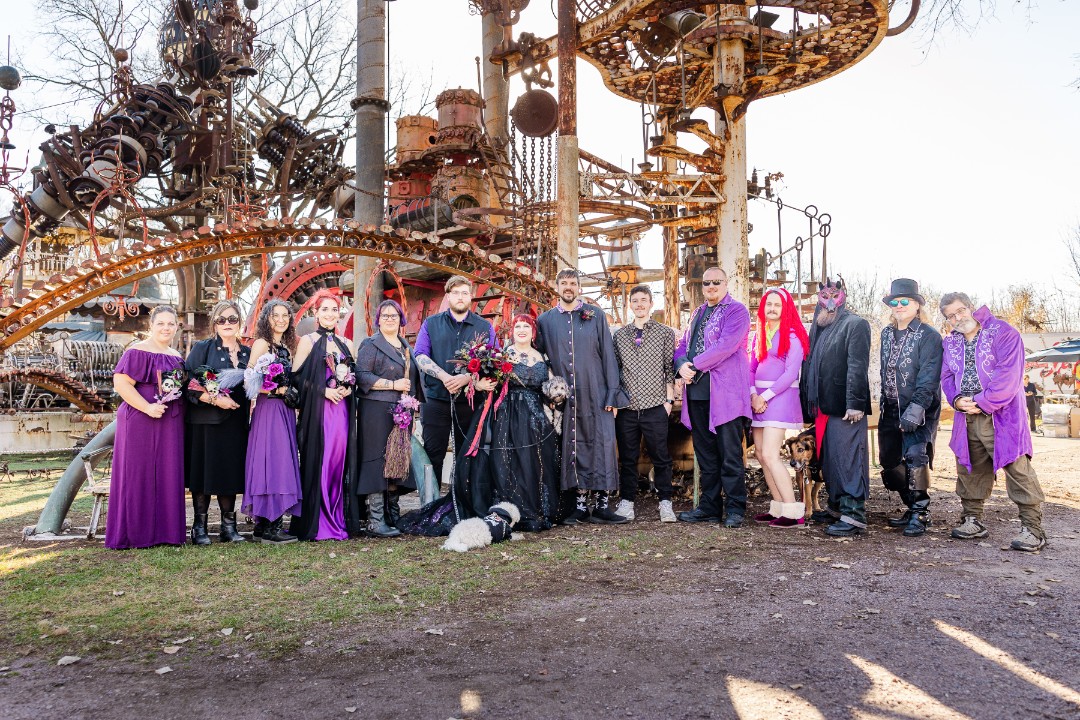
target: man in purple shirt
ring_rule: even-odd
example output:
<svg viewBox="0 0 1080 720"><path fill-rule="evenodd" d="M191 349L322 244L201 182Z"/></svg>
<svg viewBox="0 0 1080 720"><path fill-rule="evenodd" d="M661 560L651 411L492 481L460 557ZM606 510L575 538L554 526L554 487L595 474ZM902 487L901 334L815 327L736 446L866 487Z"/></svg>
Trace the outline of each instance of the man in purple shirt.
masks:
<svg viewBox="0 0 1080 720"><path fill-rule="evenodd" d="M702 282L703 292L706 302L695 310L691 317L690 325L675 351L674 367L685 383L682 410L682 423L691 429L694 449L700 470L701 495L698 508L678 514L679 521L723 523L728 528L740 528L745 514L746 502L743 455L743 440L746 424L751 414L749 394L743 390L749 386L749 359L747 348L750 319L747 307L727 294L727 275L720 267L711 267L704 272Z"/></svg>
<svg viewBox="0 0 1080 720"><path fill-rule="evenodd" d="M472 419L474 408L483 405L482 398L470 406L463 391L471 381L471 375L457 372L457 365L453 361L458 350L479 336L486 337L491 345L497 344L494 327L488 321L471 311L473 284L463 276L452 276L445 284L448 309L425 319L418 334L414 348L417 367L423 374L425 401L421 409L424 446L438 482L442 481L443 464L449 447L451 429L454 433L455 449L460 449ZM484 389L478 382L477 390Z"/></svg>
<svg viewBox="0 0 1080 720"><path fill-rule="evenodd" d="M1032 443L1026 417L1026 401L1021 381L1026 356L1020 334L1006 322L993 316L985 305L976 310L968 294L956 292L944 294L940 302L940 310L954 330L943 339L944 354L941 375L942 393L955 410L950 445L957 459L957 491L962 503L963 522L950 532L955 539L986 538L988 531L981 521L985 499L991 495L997 470L1004 469L1008 497L1018 505L1022 528L1018 536L1011 541L1011 549L1031 552L1040 551L1046 544L1046 534L1042 527L1042 504L1044 495L1031 463Z"/></svg>

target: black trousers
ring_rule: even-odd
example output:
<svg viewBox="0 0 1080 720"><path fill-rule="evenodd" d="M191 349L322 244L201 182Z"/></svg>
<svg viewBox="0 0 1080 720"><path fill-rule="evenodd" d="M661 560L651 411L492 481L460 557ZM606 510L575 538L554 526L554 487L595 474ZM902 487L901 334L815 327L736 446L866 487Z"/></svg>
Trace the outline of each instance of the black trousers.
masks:
<svg viewBox="0 0 1080 720"><path fill-rule="evenodd" d="M453 415L451 411L451 401L429 399L421 406L421 419L423 427L423 439L424 447L432 466L437 482L442 482L442 477L444 462L450 443L451 428L454 428L455 448L459 452L465 441L465 435L470 427L474 411L469 405L468 401L463 398L453 402ZM478 394L476 401L477 408L482 404L482 397Z"/></svg>
<svg viewBox="0 0 1080 720"><path fill-rule="evenodd" d="M894 468L902 463L913 469L925 467L930 463L931 441L929 430L925 425L917 428L915 432L907 433L901 431L900 426L899 409L890 401L881 408L878 427L879 461L884 469ZM900 490L895 487L888 487L892 490Z"/></svg>
<svg viewBox="0 0 1080 720"><path fill-rule="evenodd" d="M688 406L694 450L700 473L700 500L698 506L703 512L719 517L726 511L729 516L744 516L746 507L746 489L745 485L742 441L744 434L745 418L739 417L716 427L715 432L709 430L709 403L688 399Z"/></svg>
<svg viewBox="0 0 1080 720"><path fill-rule="evenodd" d="M669 415L664 404L644 410L620 409L615 419L620 475L620 499L635 502L638 483L637 468L642 438L654 468L654 480L660 500L671 500L673 494L672 481L672 464L668 444Z"/></svg>

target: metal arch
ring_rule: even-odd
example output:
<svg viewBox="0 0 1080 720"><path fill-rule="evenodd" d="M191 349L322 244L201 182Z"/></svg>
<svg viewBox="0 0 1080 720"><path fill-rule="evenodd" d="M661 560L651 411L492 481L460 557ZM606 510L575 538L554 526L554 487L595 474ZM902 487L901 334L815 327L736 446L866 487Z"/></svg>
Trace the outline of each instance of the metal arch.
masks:
<svg viewBox="0 0 1080 720"><path fill-rule="evenodd" d="M341 262L341 254L330 252L318 251L304 254L294 259L275 272L261 287L255 307L260 308L274 298L289 300L306 283L315 278L332 273L343 273L352 269ZM253 334L258 316L253 312L248 318L245 334Z"/></svg>
<svg viewBox="0 0 1080 720"><path fill-rule="evenodd" d="M0 350L5 349L58 316L81 305L85 301L142 278L181 267L246 255L289 251L304 247L335 252L341 255L357 255L411 263L479 280L505 293L540 305L551 306L555 297L552 283L522 264L493 255L471 245L428 234L349 222L288 218L235 224L230 231L220 232L208 226L138 243L95 261L89 261L37 284L29 293L19 294L23 304L14 306L0 321Z"/></svg>
<svg viewBox="0 0 1080 720"><path fill-rule="evenodd" d="M63 398L83 412L96 413L106 411L107 401L84 384L56 370L41 368L10 368L5 370L0 370L0 383L15 382L32 385Z"/></svg>

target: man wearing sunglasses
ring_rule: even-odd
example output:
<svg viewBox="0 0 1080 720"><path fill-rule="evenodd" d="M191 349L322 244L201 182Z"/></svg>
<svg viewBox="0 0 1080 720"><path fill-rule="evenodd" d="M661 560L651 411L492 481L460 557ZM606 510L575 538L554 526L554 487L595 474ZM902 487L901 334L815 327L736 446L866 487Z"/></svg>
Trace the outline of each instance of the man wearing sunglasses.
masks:
<svg viewBox="0 0 1080 720"><path fill-rule="evenodd" d="M950 445L957 459L957 491L962 503L963 522L951 531L952 538L973 539L986 537L989 531L981 522L985 499L991 495L997 471L1004 469L1008 497L1018 505L1022 528L1018 536L1011 541L1011 549L1031 552L1040 551L1046 544L1046 535L1042 527L1042 504L1044 495L1030 460L1033 450L1026 415L1026 402L1021 382L1025 360L1025 352L1020 334L1006 322L993 316L985 305L976 310L969 296L959 291L942 296L939 308L953 330L943 340L944 355L941 377L942 392L955 410Z"/></svg>
<svg viewBox="0 0 1080 720"><path fill-rule="evenodd" d="M929 480L941 403L940 380L942 357L941 336L927 321L924 299L915 280L900 277L892 282L889 294L882 299L891 311L890 323L881 332L880 357L881 390L878 429L878 444L883 483L887 489L897 492L907 509L900 517L888 519L890 527L904 528L903 535L910 537L924 535L930 522Z"/></svg>
<svg viewBox="0 0 1080 720"><path fill-rule="evenodd" d="M681 420L691 430L694 450L700 470L701 493L698 508L678 514L678 520L685 522L723 523L728 528L740 528L745 514L746 500L742 443L746 424L751 414L750 396L745 390L750 385L749 356L746 349L751 318L746 306L732 298L727 291L727 275L720 267L710 267L702 275L702 288L705 302L693 312L688 329L675 351L674 366L684 385Z"/></svg>

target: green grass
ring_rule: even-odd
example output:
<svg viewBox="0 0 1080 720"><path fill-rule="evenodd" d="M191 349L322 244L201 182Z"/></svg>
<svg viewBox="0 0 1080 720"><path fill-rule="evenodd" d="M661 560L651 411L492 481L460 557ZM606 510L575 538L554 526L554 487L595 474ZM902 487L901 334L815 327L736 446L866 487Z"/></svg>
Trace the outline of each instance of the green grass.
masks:
<svg viewBox="0 0 1080 720"><path fill-rule="evenodd" d="M288 654L309 641L356 647L364 643L372 625L392 624L407 628L422 621L435 625L454 608L496 613L515 597L573 591L573 586L550 582L555 575L589 583L620 565L620 572L642 573L648 586L654 579L650 566L656 553L708 553L710 548L686 534L562 529L463 555L440 550L441 539L418 538L294 544L278 547L255 544L169 547L122 551L105 550L99 542L69 541L43 544L20 541L22 527L33 524L59 474L50 480L28 479L0 482L0 667L27 653L54 659L67 654L106 657L162 657L162 647L193 635L180 654L193 647L265 652L273 656ZM83 493L69 515L73 525L86 525L93 500Z"/></svg>
<svg viewBox="0 0 1080 720"><path fill-rule="evenodd" d="M33 524L55 480L34 480L0 483L0 659L2 666L18 655L130 655L134 648L153 655L176 639L195 635L192 645L230 647L241 641L245 648L284 654L341 626L359 628L373 621L399 623L425 614L444 618L446 609L462 603L478 603L530 588L543 588L544 579L571 566L580 574L597 564L634 562L657 540L639 533L603 536L560 531L467 554L445 553L437 539L300 543L279 547L254 544L171 547L109 552L98 542L55 542L42 545L17 540L23 525ZM92 501L81 495L71 514L74 524L85 523ZM363 643L363 631L347 635ZM229 637L219 631L231 627L235 630Z"/></svg>

